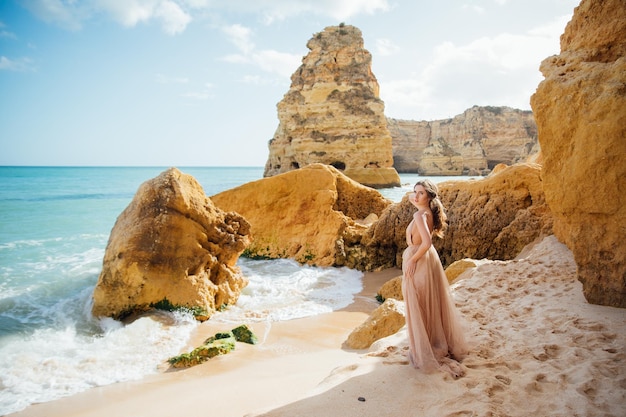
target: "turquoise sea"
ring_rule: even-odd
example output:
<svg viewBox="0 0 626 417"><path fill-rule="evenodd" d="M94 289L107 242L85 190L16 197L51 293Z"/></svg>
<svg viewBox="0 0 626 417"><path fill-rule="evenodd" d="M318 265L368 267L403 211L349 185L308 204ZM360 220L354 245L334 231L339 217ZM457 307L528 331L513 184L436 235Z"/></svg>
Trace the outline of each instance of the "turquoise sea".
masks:
<svg viewBox="0 0 626 417"><path fill-rule="evenodd" d="M168 320L146 317L127 325L108 319L96 319L91 316L91 295L101 269L106 243L116 218L130 202L141 183L160 174L167 167L0 167L0 416L21 410L34 403L50 401L94 387L141 378L152 373L169 357L180 353L197 324L191 317L178 313L168 314ZM251 283L244 290L237 305L211 319L238 322L254 320L286 320L319 314L348 306L362 286L362 273L345 268L318 268L303 266L289 260L255 261L240 259L239 264ZM183 172L194 175L208 196L263 177L263 167L179 167ZM389 198L397 202L410 190L418 174L401 175L402 187L379 190ZM451 177L430 177L437 182Z"/></svg>

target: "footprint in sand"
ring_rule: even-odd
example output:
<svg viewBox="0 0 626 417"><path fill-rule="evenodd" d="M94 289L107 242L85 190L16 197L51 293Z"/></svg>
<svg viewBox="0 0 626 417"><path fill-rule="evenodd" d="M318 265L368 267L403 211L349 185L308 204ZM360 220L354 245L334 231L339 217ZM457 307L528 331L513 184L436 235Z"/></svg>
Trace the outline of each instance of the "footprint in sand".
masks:
<svg viewBox="0 0 626 417"><path fill-rule="evenodd" d="M384 349L374 352L367 353L366 356L373 357L381 357L386 359L382 363L386 365L408 365L409 363L408 357L407 355L408 347L404 347L400 349L396 346L389 346Z"/></svg>
<svg viewBox="0 0 626 417"><path fill-rule="evenodd" d="M502 383L508 386L509 385L511 384L511 379L505 376L501 375L495 375L495 378Z"/></svg>
<svg viewBox="0 0 626 417"><path fill-rule="evenodd" d="M506 387L499 383L494 382L490 382L488 386L485 391L492 402L501 404L503 400L501 399L496 399L497 394L498 394L506 390Z"/></svg>
<svg viewBox="0 0 626 417"><path fill-rule="evenodd" d="M476 413L472 411L466 410L460 410L462 411L458 411L451 413L447 414L443 417L472 417L476 415Z"/></svg>
<svg viewBox="0 0 626 417"><path fill-rule="evenodd" d="M582 395L588 398L593 402L594 401L597 394L597 388L598 384L596 380L592 379L584 383L579 387L578 387L576 391L580 393Z"/></svg>
<svg viewBox="0 0 626 417"><path fill-rule="evenodd" d="M544 352L541 353L536 355L533 355L534 358L542 362L546 361L550 359L553 359L559 356L561 349L558 345L552 344L548 345L543 345Z"/></svg>

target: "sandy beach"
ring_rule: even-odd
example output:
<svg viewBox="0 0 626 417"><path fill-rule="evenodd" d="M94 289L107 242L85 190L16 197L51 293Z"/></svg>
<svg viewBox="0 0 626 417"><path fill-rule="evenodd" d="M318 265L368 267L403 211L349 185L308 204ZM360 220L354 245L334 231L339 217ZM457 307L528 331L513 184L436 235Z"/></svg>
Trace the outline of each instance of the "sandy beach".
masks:
<svg viewBox="0 0 626 417"><path fill-rule="evenodd" d="M397 269L365 274L363 289L353 304L343 310L308 318L274 323L249 323L261 342L256 345L238 344L235 351L192 368L172 371L164 367L163 372L138 381L106 386L52 402L34 405L11 416L93 416L166 416L179 415L202 416L359 416L622 416L626 415L626 310L587 304L582 294L582 285L576 280L576 267L570 251L553 237L548 237L510 261L481 261L478 267L465 272L452 287L454 299L467 323L467 332L472 344L471 354L463 361L467 375L457 380L444 373L426 375L408 365L406 357L407 343L404 329L375 343L370 349L358 351L343 349L343 343L352 330L364 321L377 305L374 296L384 282L400 274ZM208 321L201 326L189 347L199 344L207 337L233 326Z"/></svg>

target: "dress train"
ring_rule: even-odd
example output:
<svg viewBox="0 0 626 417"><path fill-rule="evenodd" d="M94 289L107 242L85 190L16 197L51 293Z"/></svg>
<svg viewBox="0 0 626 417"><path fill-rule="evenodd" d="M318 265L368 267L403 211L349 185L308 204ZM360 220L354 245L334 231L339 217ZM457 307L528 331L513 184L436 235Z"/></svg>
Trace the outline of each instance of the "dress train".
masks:
<svg viewBox="0 0 626 417"><path fill-rule="evenodd" d="M403 269L402 290L406 308L406 318L409 342L409 358L412 365L428 373L438 370L447 372L456 378L465 375L464 367L458 362L468 353L468 348L459 316L449 291L449 285L439 257L435 248L431 245L427 252L418 260L413 276L407 278L404 266L419 247L415 245L409 245L403 254Z"/></svg>

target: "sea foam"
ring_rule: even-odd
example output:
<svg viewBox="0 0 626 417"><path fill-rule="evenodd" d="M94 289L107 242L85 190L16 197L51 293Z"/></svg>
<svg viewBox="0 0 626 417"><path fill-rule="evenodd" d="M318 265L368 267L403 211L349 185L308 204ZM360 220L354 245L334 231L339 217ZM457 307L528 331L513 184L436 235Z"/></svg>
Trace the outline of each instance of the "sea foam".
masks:
<svg viewBox="0 0 626 417"><path fill-rule="evenodd" d="M94 387L125 381L136 380L159 371L169 357L177 355L185 349L190 336L198 324L189 314L156 312L125 325L111 318L95 319L90 314L93 286L88 286L69 297L56 299L54 303L35 305L43 299L40 295L32 299L26 293L19 297L23 305L5 309L4 317L19 321L22 326L30 324L35 330L5 334L0 340L0 415L18 411L33 403L50 401ZM343 308L351 303L355 294L362 289L362 273L348 268L323 268L301 265L291 260L257 260L239 259L239 265L249 281L236 304L212 316L211 320L224 322L245 323L260 321L279 321L311 316ZM77 275L86 272L77 266L82 261L90 265L89 256L65 259Z"/></svg>
<svg viewBox="0 0 626 417"><path fill-rule="evenodd" d="M302 265L292 260L286 259L255 261L240 259L239 264L249 283L243 290L236 305L230 306L224 311L216 313L211 319L218 321L235 322L243 320L252 321L280 321L311 316L344 308L352 302L354 295L362 289L362 272L345 268L324 268Z"/></svg>

